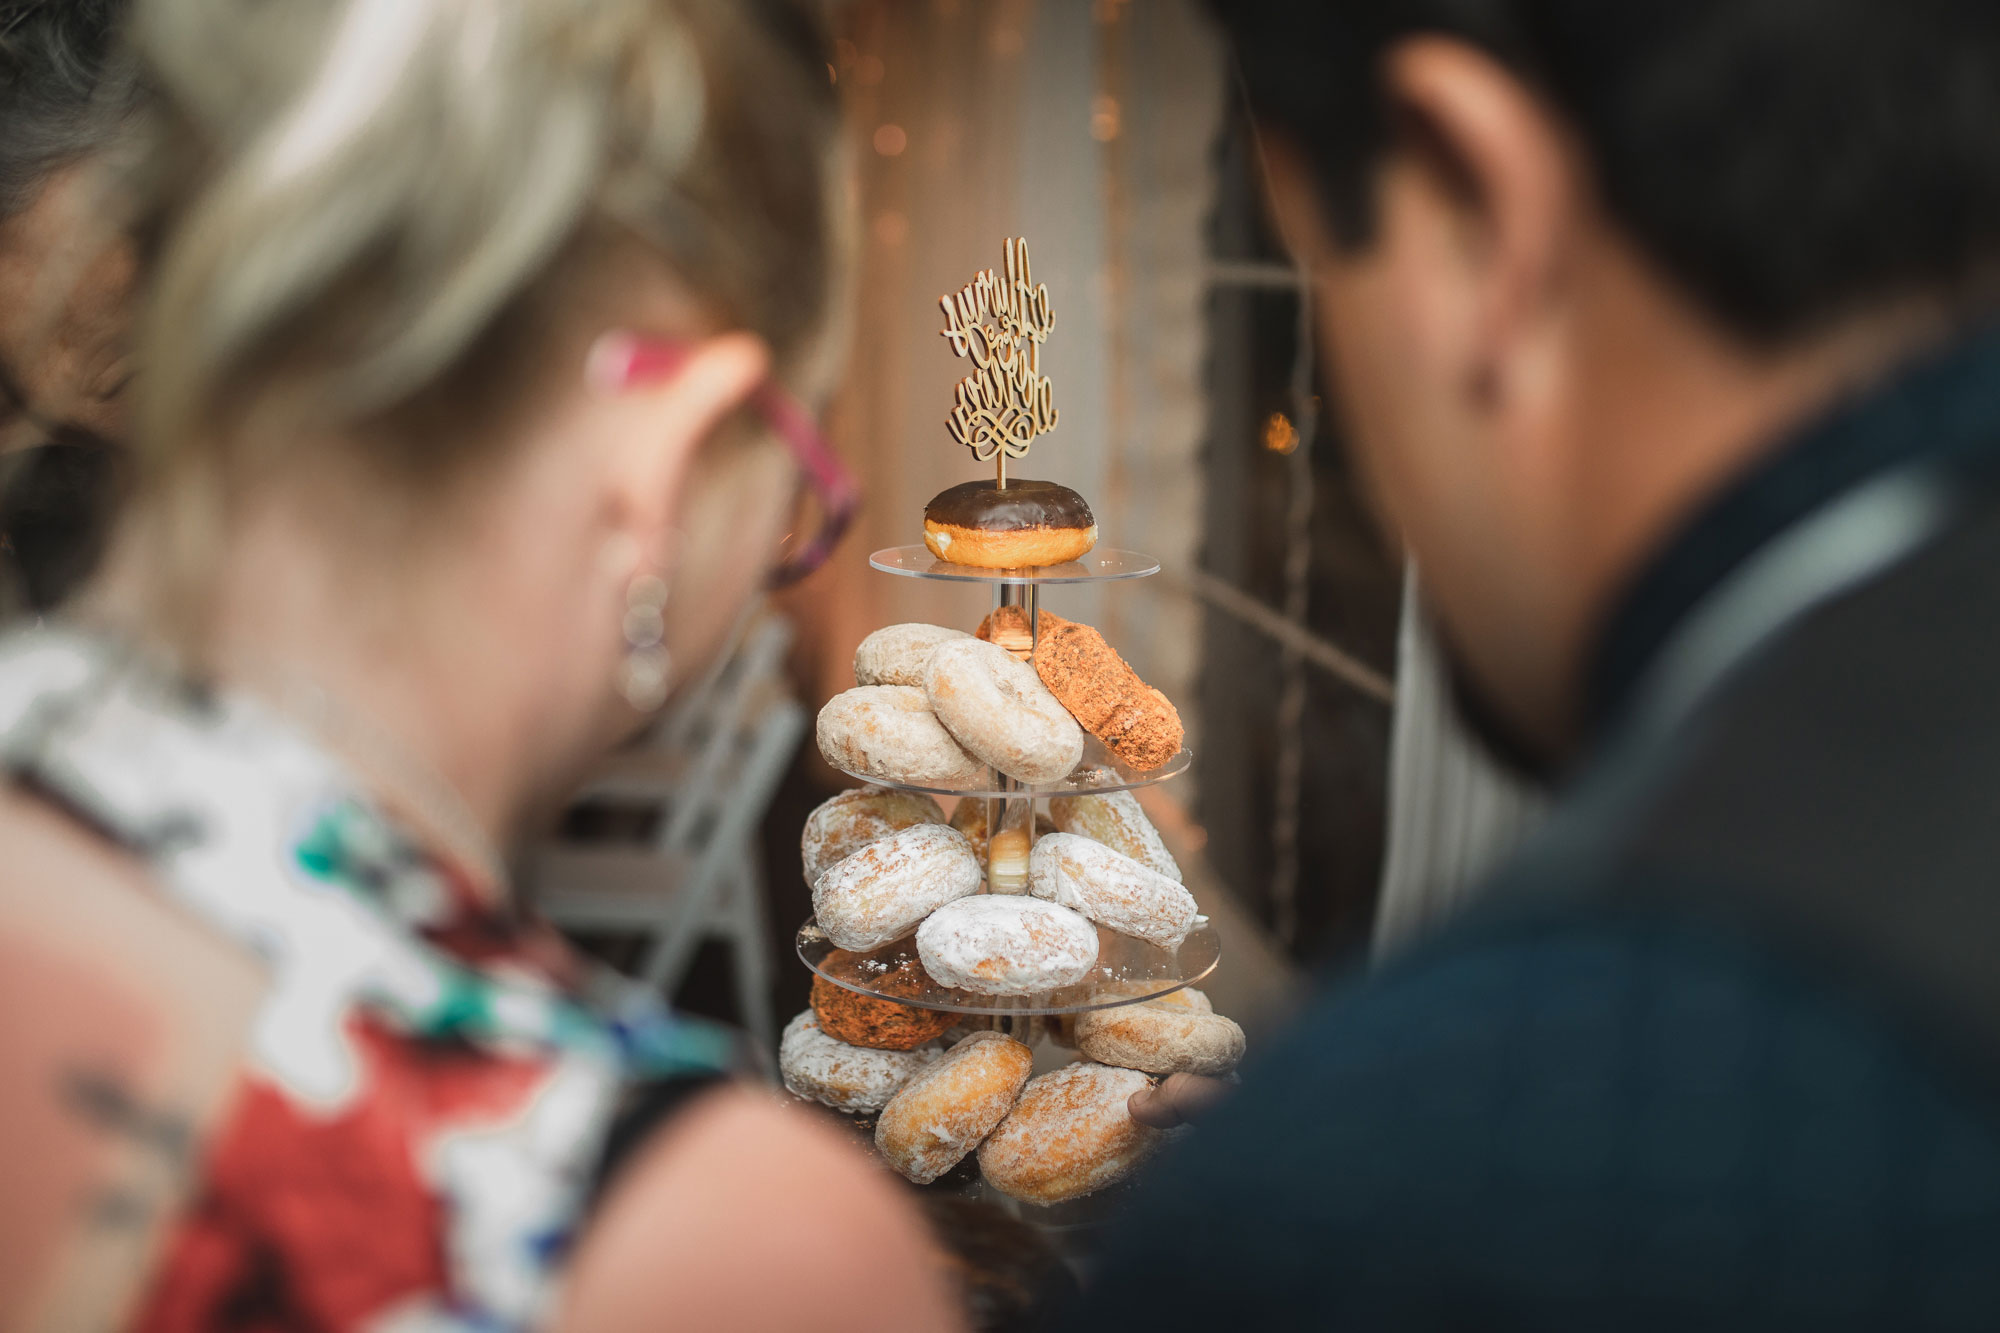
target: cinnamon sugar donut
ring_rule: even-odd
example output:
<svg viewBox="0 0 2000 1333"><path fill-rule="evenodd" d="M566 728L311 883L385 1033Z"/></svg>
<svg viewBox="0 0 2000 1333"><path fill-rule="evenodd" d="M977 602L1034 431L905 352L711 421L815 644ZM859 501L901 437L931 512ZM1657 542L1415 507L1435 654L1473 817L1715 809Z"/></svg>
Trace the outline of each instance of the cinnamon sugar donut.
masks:
<svg viewBox="0 0 2000 1333"><path fill-rule="evenodd" d="M919 824L869 843L822 874L812 889L816 921L837 947L867 953L900 937L944 904L978 890L981 871L965 838L946 824Z"/></svg>
<svg viewBox="0 0 2000 1333"><path fill-rule="evenodd" d="M988 995L1032 994L1075 984L1087 975L1099 955L1096 929L1080 915L1061 906L1033 898L987 894L956 899L930 914L918 929L915 943L925 970L938 984Z"/></svg>
<svg viewBox="0 0 2000 1333"><path fill-rule="evenodd" d="M1029 880L1032 895L1072 908L1097 923L1168 949L1177 948L1193 925L1198 911L1194 898L1184 886L1101 843L1079 835L1059 832L1037 841L1030 857Z"/></svg>
<svg viewBox="0 0 2000 1333"><path fill-rule="evenodd" d="M926 1066L942 1057L935 1047L908 1051L877 1050L851 1046L824 1033L810 1008L794 1017L784 1030L779 1051L780 1073L786 1088L794 1094L847 1113L878 1112L910 1078Z"/></svg>
<svg viewBox="0 0 2000 1333"><path fill-rule="evenodd" d="M942 809L933 798L923 794L889 790L875 785L844 790L815 808L806 821L801 836L801 852L805 881L809 887L822 873L870 841L920 823L946 823Z"/></svg>
<svg viewBox="0 0 2000 1333"><path fill-rule="evenodd" d="M1089 998L1096 1004L1116 999L1135 1001L1154 993L1167 983L1155 980L1118 979L1103 981L1092 987ZM1153 1002L1196 1013L1211 1013L1210 1004L1202 993L1188 986L1157 997ZM1051 1039L1067 1049L1077 1049L1077 1025L1083 1014L1065 1013L1051 1019Z"/></svg>
<svg viewBox="0 0 2000 1333"><path fill-rule="evenodd" d="M1034 642L1025 609L1019 606L1010 605L997 608L985 617L975 631L975 637L985 641L993 642L1005 649L1019 660L1030 661ZM1046 631L1052 623L1049 612L1039 612L1037 623Z"/></svg>
<svg viewBox="0 0 2000 1333"><path fill-rule="evenodd" d="M1033 663L1040 678L1085 729L1102 741L1121 761L1142 772L1157 769L1175 757L1183 746L1184 730L1177 711L1162 693L1142 681L1094 628L1049 615L1040 625Z"/></svg>
<svg viewBox="0 0 2000 1333"><path fill-rule="evenodd" d="M1079 1051L1091 1060L1159 1075L1181 1072L1212 1076L1227 1073L1241 1061L1245 1047L1244 1033L1234 1021L1214 1013L1206 997L1194 988L1184 988L1146 1003L1093 1011L1078 1016L1075 1031Z"/></svg>
<svg viewBox="0 0 2000 1333"><path fill-rule="evenodd" d="M955 1022L954 1014L915 1007L852 990L816 975L811 987L811 1006L823 1032L845 1043L873 1049L909 1050L940 1038ZM927 988L927 979L913 957L904 968L886 972L871 983L877 990L911 995ZM838 949L827 960L828 966L840 966Z"/></svg>
<svg viewBox="0 0 2000 1333"><path fill-rule="evenodd" d="M1151 1085L1151 1078L1137 1071L1083 1061L1031 1079L1014 1108L977 1150L985 1181L1011 1198L1045 1206L1084 1196L1119 1180L1148 1156L1162 1139L1162 1132L1136 1123L1126 1107L1131 1095Z"/></svg>
<svg viewBox="0 0 2000 1333"><path fill-rule="evenodd" d="M918 687L923 686L923 669L932 651L946 641L970 637L964 631L922 623L905 623L885 627L870 634L859 645L854 656L853 667L857 685L894 685Z"/></svg>
<svg viewBox="0 0 2000 1333"><path fill-rule="evenodd" d="M927 1184L948 1172L977 1147L1009 1113L1032 1072L1033 1052L1027 1045L994 1031L970 1034L908 1081L885 1106L874 1133L878 1150L894 1169L915 1183Z"/></svg>
<svg viewBox="0 0 2000 1333"><path fill-rule="evenodd" d="M1058 830L1092 838L1180 884L1183 874L1132 791L1052 798L1049 805L1051 819Z"/></svg>
<svg viewBox="0 0 2000 1333"><path fill-rule="evenodd" d="M817 719L817 738L822 755L836 768L865 777L943 789L984 787L989 779L985 766L964 750L933 714L923 690L906 686L860 686L837 695L824 706Z"/></svg>
<svg viewBox="0 0 2000 1333"><path fill-rule="evenodd" d="M967 637L943 643L933 651L924 669L924 687L931 711L966 751L1007 776L1030 785L1056 782L1067 776L1082 759L1084 740L1077 722L1030 668L996 645Z"/></svg>

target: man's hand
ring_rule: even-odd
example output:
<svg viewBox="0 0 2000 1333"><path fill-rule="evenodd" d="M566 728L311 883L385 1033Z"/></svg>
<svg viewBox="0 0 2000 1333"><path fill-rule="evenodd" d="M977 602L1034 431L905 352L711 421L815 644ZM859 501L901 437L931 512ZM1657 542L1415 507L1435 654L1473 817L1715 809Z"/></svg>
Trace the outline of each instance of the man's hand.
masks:
<svg viewBox="0 0 2000 1333"><path fill-rule="evenodd" d="M1219 1101L1230 1089L1230 1084L1222 1080L1184 1073L1175 1073L1158 1085L1135 1093L1128 1100L1128 1112L1137 1123L1158 1129L1173 1129L1196 1119Z"/></svg>

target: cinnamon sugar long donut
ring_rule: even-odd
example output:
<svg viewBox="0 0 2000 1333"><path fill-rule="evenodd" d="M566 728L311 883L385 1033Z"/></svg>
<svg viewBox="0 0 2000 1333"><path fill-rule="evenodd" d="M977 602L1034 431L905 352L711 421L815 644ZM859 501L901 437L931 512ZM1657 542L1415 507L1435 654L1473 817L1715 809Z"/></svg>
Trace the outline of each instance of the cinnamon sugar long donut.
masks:
<svg viewBox="0 0 2000 1333"><path fill-rule="evenodd" d="M1037 620L1038 640L1033 651L1033 665L1045 685L1084 727L1125 763L1142 772L1162 767L1180 752L1185 732L1175 707L1161 692L1146 684L1093 627L1044 613Z"/></svg>

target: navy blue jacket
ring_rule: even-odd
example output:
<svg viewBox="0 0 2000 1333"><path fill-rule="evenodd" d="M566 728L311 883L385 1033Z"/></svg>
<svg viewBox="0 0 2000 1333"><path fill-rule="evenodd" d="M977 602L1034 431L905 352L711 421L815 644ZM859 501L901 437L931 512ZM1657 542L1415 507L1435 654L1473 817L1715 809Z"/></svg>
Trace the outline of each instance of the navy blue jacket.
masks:
<svg viewBox="0 0 2000 1333"><path fill-rule="evenodd" d="M1498 1330L2000 1329L2000 336L1971 340L1828 415L1770 454L1664 547L1605 629L1591 696L1599 740L1544 832L1502 872L1471 917L1374 974L1330 987L1284 1036L1253 1055L1239 1092L1158 1163L1068 1328Z"/></svg>

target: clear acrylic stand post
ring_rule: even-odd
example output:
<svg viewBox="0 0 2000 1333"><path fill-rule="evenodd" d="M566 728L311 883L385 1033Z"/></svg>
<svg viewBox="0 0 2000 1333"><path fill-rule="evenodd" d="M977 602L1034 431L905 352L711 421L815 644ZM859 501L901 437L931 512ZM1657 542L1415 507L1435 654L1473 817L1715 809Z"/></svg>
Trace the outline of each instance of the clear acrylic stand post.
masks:
<svg viewBox="0 0 2000 1333"><path fill-rule="evenodd" d="M991 892L1017 894L1026 892L1025 882L1001 884L993 875L993 850L1002 831L1017 826L1025 829L1029 844L1033 843L1040 804L1035 794L1020 783L994 770L992 776L994 787L1002 792L1023 791L1024 797L996 796L987 798L988 868L988 887ZM1029 630L1030 661L1039 640L1039 585L1032 583L995 583L993 605L995 614L1006 608L1017 608L1024 613Z"/></svg>

